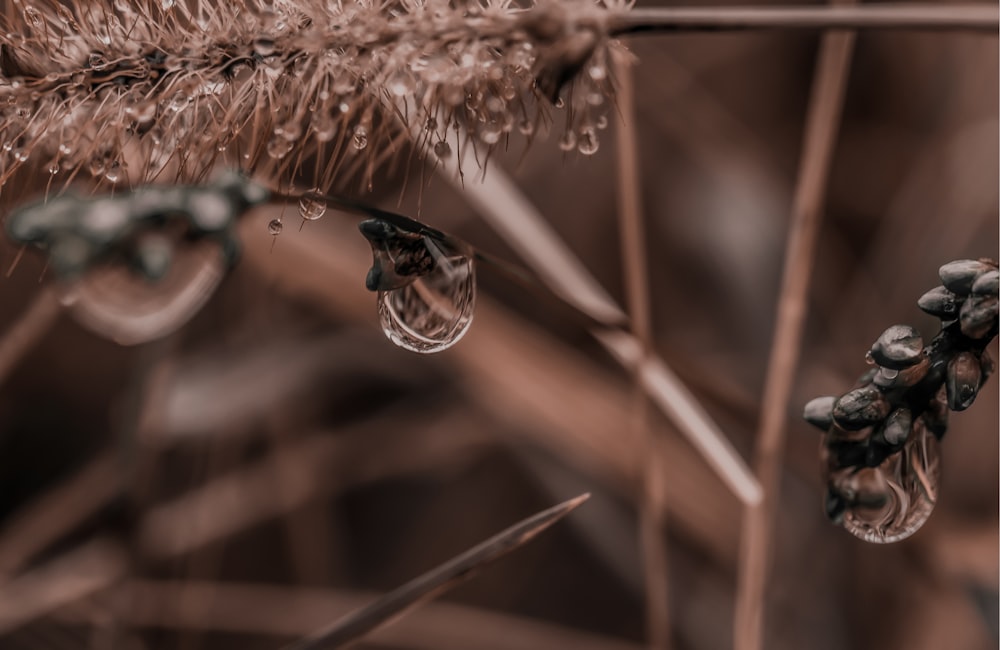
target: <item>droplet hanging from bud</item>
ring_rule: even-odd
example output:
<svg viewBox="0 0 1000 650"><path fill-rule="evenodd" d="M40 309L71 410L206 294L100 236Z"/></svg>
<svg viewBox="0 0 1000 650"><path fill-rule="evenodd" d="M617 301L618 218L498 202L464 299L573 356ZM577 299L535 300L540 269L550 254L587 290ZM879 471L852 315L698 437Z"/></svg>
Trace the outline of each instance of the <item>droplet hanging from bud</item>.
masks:
<svg viewBox="0 0 1000 650"><path fill-rule="evenodd" d="M361 233L371 242L374 263L366 279L366 288L376 292L380 323L387 338L399 347L418 353L435 353L451 347L465 335L472 323L476 293L474 261L470 252L458 250L441 239L409 230L380 219L371 219L360 224Z"/></svg>

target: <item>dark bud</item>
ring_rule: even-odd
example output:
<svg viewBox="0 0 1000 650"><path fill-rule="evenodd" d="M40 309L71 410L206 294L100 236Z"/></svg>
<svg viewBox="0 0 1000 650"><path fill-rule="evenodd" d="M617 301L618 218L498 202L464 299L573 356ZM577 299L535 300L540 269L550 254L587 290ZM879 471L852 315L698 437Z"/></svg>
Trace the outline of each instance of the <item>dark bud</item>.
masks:
<svg viewBox="0 0 1000 650"><path fill-rule="evenodd" d="M910 410L906 408L898 408L889 415L881 431L882 437L888 445L895 447L902 445L907 439L910 433L912 425L912 414Z"/></svg>
<svg viewBox="0 0 1000 650"><path fill-rule="evenodd" d="M918 301L918 306L924 311L943 320L953 320L958 317L959 311L963 298L958 296L941 285L925 293Z"/></svg>
<svg viewBox="0 0 1000 650"><path fill-rule="evenodd" d="M841 524L849 505L846 499L834 490L828 487L826 495L824 507L827 517L835 524Z"/></svg>
<svg viewBox="0 0 1000 650"><path fill-rule="evenodd" d="M958 260L946 264L940 268L939 275L942 282L947 289L957 294L968 295L971 291L973 285L979 276L996 268L977 260Z"/></svg>
<svg viewBox="0 0 1000 650"><path fill-rule="evenodd" d="M833 396L816 397L806 404L803 415L804 419L809 423L823 431L827 431L833 423L833 417L832 412L837 398Z"/></svg>
<svg viewBox="0 0 1000 650"><path fill-rule="evenodd" d="M963 304L960 311L960 328L963 334L974 339L980 339L989 335L997 326L998 310L998 300L997 296L972 295Z"/></svg>
<svg viewBox="0 0 1000 650"><path fill-rule="evenodd" d="M835 404L833 411L833 418L838 425L847 430L854 431L879 423L884 420L889 413L890 405L883 395L875 388L870 386L853 390L840 397Z"/></svg>
<svg viewBox="0 0 1000 650"><path fill-rule="evenodd" d="M1000 270L993 270L979 276L972 285L971 292L977 295L986 295L997 296L1000 285Z"/></svg>
<svg viewBox="0 0 1000 650"><path fill-rule="evenodd" d="M969 407L975 399L981 384L981 367L977 358L973 353L967 351L957 354L948 364L946 382L946 386L948 405L952 410L961 411Z"/></svg>
<svg viewBox="0 0 1000 650"><path fill-rule="evenodd" d="M950 412L948 408L946 387L942 385L936 395L928 401L927 407L914 426L923 426L939 440L943 437L947 430L948 420Z"/></svg>
<svg viewBox="0 0 1000 650"><path fill-rule="evenodd" d="M922 359L923 341L918 331L909 325L894 325L883 332L871 349L871 357L879 366L895 370L900 370L910 367Z"/></svg>
<svg viewBox="0 0 1000 650"><path fill-rule="evenodd" d="M990 354L984 349L980 356L980 363L982 375L981 380L981 384L984 384L988 378L994 374L996 368L996 364Z"/></svg>
<svg viewBox="0 0 1000 650"><path fill-rule="evenodd" d="M877 434L873 436L866 450L865 465L869 468L875 468L882 464L886 459L896 451L892 446L886 443L882 437L881 429Z"/></svg>

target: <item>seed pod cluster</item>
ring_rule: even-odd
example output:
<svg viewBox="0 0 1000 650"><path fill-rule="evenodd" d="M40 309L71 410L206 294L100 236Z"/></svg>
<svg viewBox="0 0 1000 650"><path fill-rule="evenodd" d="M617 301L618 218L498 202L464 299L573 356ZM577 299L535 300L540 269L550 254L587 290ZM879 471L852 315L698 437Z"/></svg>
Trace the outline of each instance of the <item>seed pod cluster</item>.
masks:
<svg viewBox="0 0 1000 650"><path fill-rule="evenodd" d="M872 368L861 377L854 388L840 397L826 396L813 399L805 406L804 419L823 431L822 454L827 481L825 508L830 519L867 541L883 543L907 538L926 521L934 507L940 473L938 443L947 429L948 412L968 409L996 365L985 349L998 333L998 266L994 260L958 260L942 266L939 273L943 285L926 292L918 301L919 308L941 319L941 330L928 344L911 325L895 325L882 332L865 357Z"/></svg>

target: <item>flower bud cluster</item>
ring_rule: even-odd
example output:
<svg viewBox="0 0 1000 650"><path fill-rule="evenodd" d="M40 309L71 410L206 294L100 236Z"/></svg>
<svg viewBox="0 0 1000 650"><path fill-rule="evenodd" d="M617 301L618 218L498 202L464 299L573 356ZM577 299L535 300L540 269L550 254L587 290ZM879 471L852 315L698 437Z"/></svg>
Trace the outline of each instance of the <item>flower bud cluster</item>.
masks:
<svg viewBox="0 0 1000 650"><path fill-rule="evenodd" d="M822 450L827 478L826 513L834 522L844 524L851 532L870 541L895 541L911 534L927 519L935 503L940 470L937 444L946 431L949 412L968 409L996 365L985 348L998 333L998 266L993 260L961 260L944 265L940 270L942 285L925 293L917 302L921 309L941 319L941 331L926 345L919 332L908 325L894 325L880 335L865 357L872 368L860 378L855 388L839 397L818 397L805 406L804 419L824 431Z"/></svg>

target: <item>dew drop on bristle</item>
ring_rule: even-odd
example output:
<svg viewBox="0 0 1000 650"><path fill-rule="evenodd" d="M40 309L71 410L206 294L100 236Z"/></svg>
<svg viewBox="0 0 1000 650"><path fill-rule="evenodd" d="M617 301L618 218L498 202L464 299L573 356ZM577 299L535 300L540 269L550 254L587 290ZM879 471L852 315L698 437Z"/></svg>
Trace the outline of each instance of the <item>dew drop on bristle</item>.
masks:
<svg viewBox="0 0 1000 650"><path fill-rule="evenodd" d="M448 142L444 140L440 140L434 144L433 148L434 154L440 158L448 158L451 154L451 148Z"/></svg>
<svg viewBox="0 0 1000 650"><path fill-rule="evenodd" d="M368 133L366 127L359 125L354 130L352 141L353 146L355 149L360 151L365 149L368 145L369 138L368 137Z"/></svg>
<svg viewBox="0 0 1000 650"><path fill-rule="evenodd" d="M269 235L278 236L282 231L283 227L282 221L279 219L273 219L269 221L267 227Z"/></svg>
<svg viewBox="0 0 1000 650"><path fill-rule="evenodd" d="M558 145L561 150L565 152L569 152L576 148L577 140L574 131L566 131L559 141Z"/></svg>
<svg viewBox="0 0 1000 650"><path fill-rule="evenodd" d="M322 193L319 188L313 188L300 198L299 205L299 213L302 218L306 220L312 221L320 219L327 212L327 206L325 202L317 199L314 195Z"/></svg>
<svg viewBox="0 0 1000 650"><path fill-rule="evenodd" d="M401 288L378 292L378 310L381 326L388 339L401 348L418 353L436 353L451 347L465 335L472 323L476 291L473 259L462 255L438 257L433 270Z"/></svg>
<svg viewBox="0 0 1000 650"><path fill-rule="evenodd" d="M595 154L599 148L599 141L593 128L586 128L581 131L578 143L578 149L581 154L589 156Z"/></svg>

